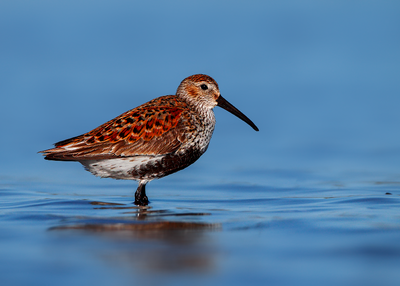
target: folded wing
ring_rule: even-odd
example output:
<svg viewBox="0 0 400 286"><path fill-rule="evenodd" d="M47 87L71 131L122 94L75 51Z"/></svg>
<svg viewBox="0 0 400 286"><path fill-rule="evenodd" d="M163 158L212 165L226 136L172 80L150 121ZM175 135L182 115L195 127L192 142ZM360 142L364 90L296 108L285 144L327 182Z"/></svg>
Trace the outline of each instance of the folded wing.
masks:
<svg viewBox="0 0 400 286"><path fill-rule="evenodd" d="M106 159L126 157L142 155L159 155L171 153L178 150L188 133L189 124L182 108L178 107L158 106L143 106L131 110L85 134L56 143L54 148L39 152L45 154L45 159L52 160L74 161Z"/></svg>

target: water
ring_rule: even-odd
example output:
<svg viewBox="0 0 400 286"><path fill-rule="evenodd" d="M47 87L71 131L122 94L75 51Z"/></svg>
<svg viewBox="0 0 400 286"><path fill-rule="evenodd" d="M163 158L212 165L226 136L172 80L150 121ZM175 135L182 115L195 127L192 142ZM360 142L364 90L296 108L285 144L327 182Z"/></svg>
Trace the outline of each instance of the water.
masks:
<svg viewBox="0 0 400 286"><path fill-rule="evenodd" d="M188 285L246 284L265 285L399 285L400 251L400 134L398 130L400 97L399 16L400 5L395 1L335 1L331 3L318 1L243 2L237 1L170 2L90 1L47 2L18 0L0 3L0 120L2 124L0 140L0 285L7 285ZM215 109L217 124L209 149L195 164L180 172L148 184L147 191L151 203L149 209L139 209L132 205L135 183L95 178L76 163L45 161L37 152L51 147L52 143L86 132L127 110L158 96L174 93L181 79L196 73L207 73L218 81L223 96L243 112L261 129L257 132L222 109Z"/></svg>
<svg viewBox="0 0 400 286"><path fill-rule="evenodd" d="M151 208L140 210L132 204L130 186L126 184L116 190L111 184L94 186L45 184L31 182L23 184L6 184L1 187L1 277L3 285L54 285L86 284L107 285L114 283L129 285L133 283L180 285L188 284L228 284L239 285L243 283L291 285L361 285L396 285L399 280L400 248L400 229L399 216L400 198L397 187L390 184L371 185L360 188L332 188L323 190L314 188L282 188L234 184L208 185L198 182L175 188L150 188Z"/></svg>

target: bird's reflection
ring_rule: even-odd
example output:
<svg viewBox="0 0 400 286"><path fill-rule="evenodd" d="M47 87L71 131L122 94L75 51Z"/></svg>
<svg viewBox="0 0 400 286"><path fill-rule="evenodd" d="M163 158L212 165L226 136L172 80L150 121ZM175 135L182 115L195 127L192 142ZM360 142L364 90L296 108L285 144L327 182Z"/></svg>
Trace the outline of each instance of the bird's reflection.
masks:
<svg viewBox="0 0 400 286"><path fill-rule="evenodd" d="M100 202L90 202L95 209L101 209L118 212L119 216L95 217L88 217L80 218L71 224L57 226L50 229L54 231L67 230L88 233L105 238L109 247L100 249L100 257L106 258L108 262L112 261L113 265L121 263L125 267L131 264L137 271L138 267L143 271L157 272L194 271L207 271L213 269L213 262L217 253L211 238L211 231L217 230L222 227L218 224L203 223L198 221L198 216L210 215L206 213L178 212L163 210L154 210L150 207L141 207L120 204Z"/></svg>

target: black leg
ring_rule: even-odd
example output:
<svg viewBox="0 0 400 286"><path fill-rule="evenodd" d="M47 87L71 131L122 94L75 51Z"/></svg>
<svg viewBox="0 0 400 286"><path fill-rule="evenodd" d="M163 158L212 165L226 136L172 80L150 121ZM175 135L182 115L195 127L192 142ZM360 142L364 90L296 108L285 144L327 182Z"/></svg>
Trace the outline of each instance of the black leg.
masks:
<svg viewBox="0 0 400 286"><path fill-rule="evenodd" d="M149 202L145 192L145 187L147 182L145 183L139 182L139 185L136 191L135 196L135 200L134 204L140 206L147 206Z"/></svg>

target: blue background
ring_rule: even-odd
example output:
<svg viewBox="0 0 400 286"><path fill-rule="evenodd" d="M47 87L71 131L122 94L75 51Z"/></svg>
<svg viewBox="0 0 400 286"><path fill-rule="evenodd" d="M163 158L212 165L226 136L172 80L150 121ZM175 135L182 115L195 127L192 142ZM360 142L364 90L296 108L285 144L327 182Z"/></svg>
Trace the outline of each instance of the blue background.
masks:
<svg viewBox="0 0 400 286"><path fill-rule="evenodd" d="M44 181L56 174L67 181L72 174L83 180L93 180L75 164L47 163L35 152L52 147L52 143L89 131L108 120L155 97L174 93L182 78L197 73L209 74L219 83L222 95L254 121L261 130L257 133L221 108L216 108L217 126L209 150L197 164L177 176L190 175L196 168L209 180L217 171L248 170L268 173L272 171L304 170L335 177L331 179L343 180L349 171L368 178L395 179L400 166L399 99L400 52L400 3L394 1L232 1L2 1L0 12L0 92L2 100L0 118L2 125L0 148L2 176L39 178Z"/></svg>
<svg viewBox="0 0 400 286"><path fill-rule="evenodd" d="M5 285L98 285L142 283L172 285L204 284L315 285L398 285L400 253L399 211L400 159L400 1L119 1L28 1L0 1L0 282ZM126 111L159 96L173 94L184 77L198 73L208 74L218 82L222 95L251 119L260 128L259 133L222 108L215 107L217 123L208 151L193 165L175 174L149 184L147 190L154 213L141 220L140 213L129 212L136 183L95 178L76 163L44 161L38 151L51 148L53 143L87 132ZM168 232L131 234L116 232L93 235L71 232L46 231L54 227L86 224L94 221L100 225L116 223L126 225L156 221L201 222L204 228L194 233L188 228L172 235ZM93 200L119 202L127 209L100 208L90 204Z"/></svg>

